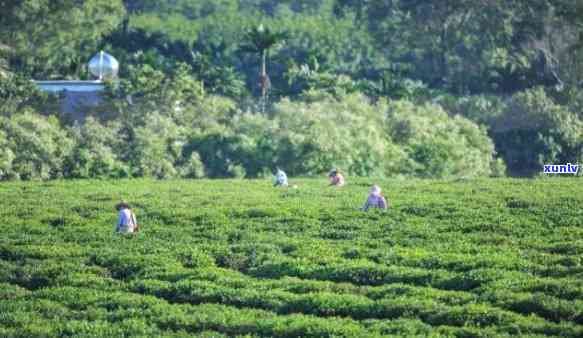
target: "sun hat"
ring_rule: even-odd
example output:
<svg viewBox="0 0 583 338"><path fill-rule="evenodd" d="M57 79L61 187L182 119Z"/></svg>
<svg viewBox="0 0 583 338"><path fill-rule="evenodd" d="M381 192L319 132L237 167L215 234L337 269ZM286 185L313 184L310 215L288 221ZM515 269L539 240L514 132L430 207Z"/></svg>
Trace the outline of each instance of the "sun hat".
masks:
<svg viewBox="0 0 583 338"><path fill-rule="evenodd" d="M130 206L126 201L122 201L120 202L115 206L116 210L126 209L130 209Z"/></svg>

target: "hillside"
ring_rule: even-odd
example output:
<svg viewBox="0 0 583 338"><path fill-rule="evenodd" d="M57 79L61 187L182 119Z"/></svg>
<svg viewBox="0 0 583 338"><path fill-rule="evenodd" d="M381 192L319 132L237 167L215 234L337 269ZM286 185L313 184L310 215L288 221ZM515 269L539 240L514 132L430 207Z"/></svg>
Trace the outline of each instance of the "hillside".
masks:
<svg viewBox="0 0 583 338"><path fill-rule="evenodd" d="M0 336L99 336L144 335L185 336L191 334L211 336L344 336L421 335L490 336L494 335L583 337L583 196L578 179L389 180L379 181L392 207L387 213L356 211L364 201L371 179L352 179L344 189L327 188L325 180L297 179L298 189L273 189L268 180L101 180L0 183ZM116 215L114 204L123 198L133 203L142 231L135 236L124 237L112 233Z"/></svg>

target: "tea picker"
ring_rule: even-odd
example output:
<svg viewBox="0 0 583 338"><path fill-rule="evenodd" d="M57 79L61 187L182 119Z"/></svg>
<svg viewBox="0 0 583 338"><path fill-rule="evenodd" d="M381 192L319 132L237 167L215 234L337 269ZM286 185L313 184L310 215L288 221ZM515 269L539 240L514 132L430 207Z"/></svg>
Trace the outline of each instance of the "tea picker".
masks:
<svg viewBox="0 0 583 338"><path fill-rule="evenodd" d="M367 211L371 208L377 208L382 210L386 210L388 206L386 199L382 196L381 192L381 188L377 185L373 185L370 190L367 200L364 205L360 210Z"/></svg>
<svg viewBox="0 0 583 338"><path fill-rule="evenodd" d="M123 201L116 205L116 209L119 213L118 221L116 227L116 232L121 233L135 233L139 231L139 225L136 218L135 214L128 203Z"/></svg>
<svg viewBox="0 0 583 338"><path fill-rule="evenodd" d="M285 172L279 168L278 167L276 172L274 182L274 187L287 187L288 185L288 181L287 176Z"/></svg>
<svg viewBox="0 0 583 338"><path fill-rule="evenodd" d="M340 187L344 185L345 184L345 180L339 169L334 169L334 170L330 172L328 176L330 180L330 186L335 186Z"/></svg>

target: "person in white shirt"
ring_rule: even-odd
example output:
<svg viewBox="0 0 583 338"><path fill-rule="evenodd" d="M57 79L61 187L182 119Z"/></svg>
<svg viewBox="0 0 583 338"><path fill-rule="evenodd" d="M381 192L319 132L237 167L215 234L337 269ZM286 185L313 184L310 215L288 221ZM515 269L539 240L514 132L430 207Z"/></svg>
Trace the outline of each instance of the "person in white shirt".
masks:
<svg viewBox="0 0 583 338"><path fill-rule="evenodd" d="M138 224L134 213L128 203L123 201L116 205L116 209L119 211L119 215L118 220L116 227L116 232L121 233L134 233L138 231Z"/></svg>
<svg viewBox="0 0 583 338"><path fill-rule="evenodd" d="M275 176L274 186L280 186L287 187L288 185L287 174L286 176L285 172L278 168Z"/></svg>

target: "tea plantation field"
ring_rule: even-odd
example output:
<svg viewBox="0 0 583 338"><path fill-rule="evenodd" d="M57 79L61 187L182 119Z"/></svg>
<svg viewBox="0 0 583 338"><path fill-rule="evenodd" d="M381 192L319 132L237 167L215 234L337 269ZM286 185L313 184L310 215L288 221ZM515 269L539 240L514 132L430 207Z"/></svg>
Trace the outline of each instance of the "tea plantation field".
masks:
<svg viewBox="0 0 583 338"><path fill-rule="evenodd" d="M340 189L327 187L327 180L291 180L299 189L274 189L268 180L76 181L0 184L0 337L83 336L212 336L339 336L354 337L397 336L546 336L583 337L583 182L579 179L425 181L421 180L387 180L378 182L392 207L386 212L359 212L372 180L356 178ZM142 231L135 236L123 236L112 233L117 216L113 206L122 198L134 203Z"/></svg>

